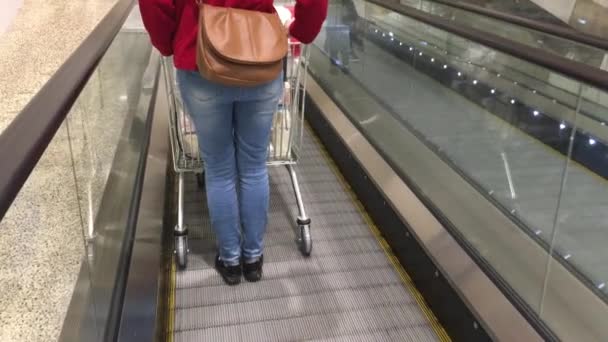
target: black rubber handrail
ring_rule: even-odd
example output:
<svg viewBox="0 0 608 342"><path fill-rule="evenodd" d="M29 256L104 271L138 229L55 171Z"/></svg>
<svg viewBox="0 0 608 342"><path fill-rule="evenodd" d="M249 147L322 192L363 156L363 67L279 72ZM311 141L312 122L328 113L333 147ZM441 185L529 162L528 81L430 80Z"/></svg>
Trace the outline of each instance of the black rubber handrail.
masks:
<svg viewBox="0 0 608 342"><path fill-rule="evenodd" d="M4 216L58 130L94 71L127 18L136 0L119 0L82 43L0 135L0 214L0 221Z"/></svg>
<svg viewBox="0 0 608 342"><path fill-rule="evenodd" d="M418 21L472 41L493 49L532 63L556 72L578 81L598 88L604 91L608 92L608 72L599 69L585 64L570 60L546 51L504 38L494 34L480 31L476 29L459 25L453 22L404 5L398 4L391 0L367 0L370 2Z"/></svg>
<svg viewBox="0 0 608 342"><path fill-rule="evenodd" d="M588 45L603 50L608 50L608 40L578 31L571 28L558 26L553 24L535 21L527 18L498 11L473 4L465 3L459 1L437 0L428 0L434 2L451 7L479 14L496 19L538 31L555 36Z"/></svg>

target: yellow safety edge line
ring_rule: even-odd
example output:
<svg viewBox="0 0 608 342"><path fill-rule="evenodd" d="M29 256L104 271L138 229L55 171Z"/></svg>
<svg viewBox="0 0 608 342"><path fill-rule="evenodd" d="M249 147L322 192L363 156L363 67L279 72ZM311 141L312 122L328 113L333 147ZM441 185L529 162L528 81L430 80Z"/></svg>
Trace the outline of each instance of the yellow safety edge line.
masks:
<svg viewBox="0 0 608 342"><path fill-rule="evenodd" d="M167 310L168 310L167 325L167 333L166 342L173 342L174 338L174 331L175 309L175 294L176 278L175 261L171 254L169 254L170 258L169 257L171 268L170 266L170 271L169 297L168 305Z"/></svg>
<svg viewBox="0 0 608 342"><path fill-rule="evenodd" d="M170 267L169 268L169 287L167 295L169 296L166 311L167 316L166 323L166 342L173 342L174 340L175 309L175 300L176 278L176 266L174 254L173 252L174 248L172 247L167 251L165 251L167 258L164 262L169 262ZM177 200L174 192L172 200L176 202ZM171 242L175 243L175 239L171 238ZM174 182L172 182L176 185L175 178L173 178Z"/></svg>
<svg viewBox="0 0 608 342"><path fill-rule="evenodd" d="M322 155L332 171L355 205L358 211L364 219L370 231L382 248L386 256L395 270L399 275L402 282L414 298L429 323L441 342L450 342L451 339L432 311L430 309L424 298L416 288L411 278L400 263L397 258L393 253L387 241L382 237L381 233L367 212L342 174L339 170L316 134L307 122L307 129L311 134L315 142L320 149Z"/></svg>

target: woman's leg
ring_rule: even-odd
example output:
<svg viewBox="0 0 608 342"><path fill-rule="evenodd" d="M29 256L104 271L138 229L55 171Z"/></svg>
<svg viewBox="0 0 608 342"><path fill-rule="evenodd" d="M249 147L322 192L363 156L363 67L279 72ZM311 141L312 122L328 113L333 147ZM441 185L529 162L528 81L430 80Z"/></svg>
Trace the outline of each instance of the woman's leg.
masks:
<svg viewBox="0 0 608 342"><path fill-rule="evenodd" d="M220 258L228 267L240 264L240 233L239 212L237 196L237 174L233 133L233 114L235 89L219 85L206 81L197 72L178 71L178 81L184 104L193 119L197 132L200 147L205 166L205 177L206 191L211 222L217 238Z"/></svg>
<svg viewBox="0 0 608 342"><path fill-rule="evenodd" d="M243 101L238 101L235 106L235 131L237 166L239 177L239 200L243 240L242 251L244 262L249 263L256 262L263 254L263 239L267 223L269 200L269 183L266 163L268 154L268 147L273 117L277 109L279 99L283 90L282 77L268 84L246 90Z"/></svg>

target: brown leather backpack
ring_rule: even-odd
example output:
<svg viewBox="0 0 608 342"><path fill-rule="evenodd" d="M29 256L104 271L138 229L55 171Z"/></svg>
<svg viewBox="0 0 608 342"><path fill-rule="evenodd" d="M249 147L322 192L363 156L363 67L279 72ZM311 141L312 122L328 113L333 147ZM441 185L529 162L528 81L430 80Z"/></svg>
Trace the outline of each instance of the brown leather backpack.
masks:
<svg viewBox="0 0 608 342"><path fill-rule="evenodd" d="M222 84L232 86L255 86L269 82L277 78L283 69L282 64L288 50L288 40L287 33L277 13L270 13L232 8L220 7L204 4L199 0L199 24L197 40L197 63L199 71L205 79Z"/></svg>

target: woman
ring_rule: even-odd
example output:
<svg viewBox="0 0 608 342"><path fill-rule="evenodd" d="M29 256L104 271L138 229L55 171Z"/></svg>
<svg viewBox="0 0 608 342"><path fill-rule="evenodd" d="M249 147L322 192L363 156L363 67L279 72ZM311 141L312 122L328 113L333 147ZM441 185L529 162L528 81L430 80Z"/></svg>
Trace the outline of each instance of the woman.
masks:
<svg viewBox="0 0 608 342"><path fill-rule="evenodd" d="M197 71L196 58L196 44L198 13L197 0L138 0L144 24L151 38L152 44L165 56L174 55L178 83L186 109L191 115L197 130L199 144L205 165L206 189L211 222L218 241L218 253L214 266L228 285L240 284L242 274L249 281L259 281L262 276L263 254L263 239L267 222L269 202L269 183L266 162L272 119L283 91L282 75L272 82L254 87L230 87L204 80ZM319 32L327 13L327 0L297 0L294 13L294 20L286 24L290 34L303 43L310 43ZM209 5L255 10L270 13L274 12L273 0L204 0Z"/></svg>

